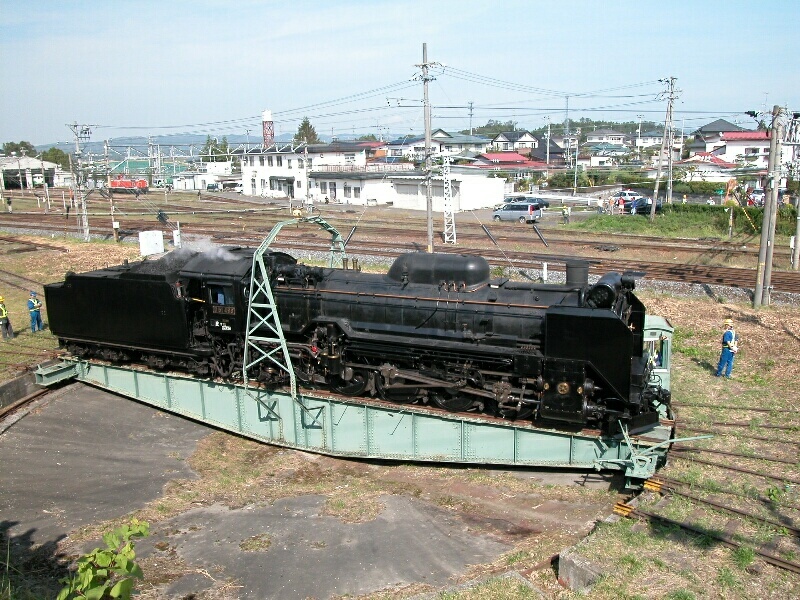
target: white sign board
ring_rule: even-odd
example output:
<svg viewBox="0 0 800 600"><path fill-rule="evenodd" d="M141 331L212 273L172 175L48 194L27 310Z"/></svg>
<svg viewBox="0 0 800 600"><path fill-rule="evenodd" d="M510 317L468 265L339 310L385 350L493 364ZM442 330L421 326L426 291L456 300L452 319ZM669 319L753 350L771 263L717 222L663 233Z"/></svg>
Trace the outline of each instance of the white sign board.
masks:
<svg viewBox="0 0 800 600"><path fill-rule="evenodd" d="M173 230L173 244L175 248L181 248L181 233L179 229L175 229L177 230Z"/></svg>
<svg viewBox="0 0 800 600"><path fill-rule="evenodd" d="M140 256L147 256L164 252L164 248L163 233L160 231L144 231L139 233Z"/></svg>

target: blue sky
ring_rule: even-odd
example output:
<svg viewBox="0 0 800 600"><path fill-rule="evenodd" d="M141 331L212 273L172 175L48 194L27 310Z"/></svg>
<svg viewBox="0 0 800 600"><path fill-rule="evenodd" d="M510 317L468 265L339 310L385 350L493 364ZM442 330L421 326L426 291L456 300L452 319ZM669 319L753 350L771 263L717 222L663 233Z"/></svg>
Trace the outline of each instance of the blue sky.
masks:
<svg viewBox="0 0 800 600"><path fill-rule="evenodd" d="M66 123L92 124L94 141L129 135L207 134L215 137L250 134L252 142L259 138L261 111L273 110L276 133L295 132L300 119L307 115L319 133L417 133L423 131L422 84L415 78L426 41L429 61L437 61L430 90L434 126L455 131L469 126L469 102L474 104L473 124L512 120L527 128L563 123L568 95L571 118L606 118L620 121L663 120L666 103L657 96L665 87L657 80L673 76L681 93L675 107L677 127L695 128L722 116L747 128L755 123L743 111L770 109L774 103L800 111L800 34L800 4L792 0L730 1L506 1L464 0L323 1L109 0L58 1L0 0L0 55L4 67L0 107L0 142L25 140L37 145L72 140Z"/></svg>

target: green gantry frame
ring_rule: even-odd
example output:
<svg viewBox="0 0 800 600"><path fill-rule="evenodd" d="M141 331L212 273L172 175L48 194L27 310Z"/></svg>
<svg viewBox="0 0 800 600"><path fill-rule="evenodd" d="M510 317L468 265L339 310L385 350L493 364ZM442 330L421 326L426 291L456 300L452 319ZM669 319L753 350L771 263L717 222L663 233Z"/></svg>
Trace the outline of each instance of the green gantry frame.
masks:
<svg viewBox="0 0 800 600"><path fill-rule="evenodd" d="M252 397L257 398L257 394L250 394L250 370L266 360L288 374L290 381L290 391L292 399L298 401L296 377L292 365L270 284L270 273L264 262L264 254L283 227L294 224L311 223L316 224L331 234L331 243L329 263L330 268L343 266L346 257L344 241L339 231L319 216L310 216L291 219L277 223L260 245L254 254L248 300L249 304L245 336L245 344L243 362L243 380L245 388Z"/></svg>

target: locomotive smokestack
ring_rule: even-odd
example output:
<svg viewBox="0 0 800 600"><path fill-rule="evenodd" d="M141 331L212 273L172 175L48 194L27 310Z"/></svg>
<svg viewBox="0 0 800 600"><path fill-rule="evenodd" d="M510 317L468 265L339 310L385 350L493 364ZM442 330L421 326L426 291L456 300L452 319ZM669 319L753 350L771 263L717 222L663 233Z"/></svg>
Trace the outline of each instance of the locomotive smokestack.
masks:
<svg viewBox="0 0 800 600"><path fill-rule="evenodd" d="M581 287L588 286L588 281L589 263L586 261L577 261L568 261L566 264L566 284L571 287Z"/></svg>
<svg viewBox="0 0 800 600"><path fill-rule="evenodd" d="M264 110L262 114L263 140L263 147L265 148L272 145L274 142L274 123L272 119L272 114L270 110Z"/></svg>

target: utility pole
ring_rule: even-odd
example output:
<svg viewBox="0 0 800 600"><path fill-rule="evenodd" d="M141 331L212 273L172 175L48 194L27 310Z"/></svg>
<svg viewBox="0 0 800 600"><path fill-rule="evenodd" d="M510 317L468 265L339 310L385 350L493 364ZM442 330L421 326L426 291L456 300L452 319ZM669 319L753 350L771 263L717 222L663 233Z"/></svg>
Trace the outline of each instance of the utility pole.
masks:
<svg viewBox="0 0 800 600"><path fill-rule="evenodd" d="M643 115L639 113L637 116L638 120L637 139L636 143L637 153L637 158L641 161L641 127Z"/></svg>
<svg viewBox="0 0 800 600"><path fill-rule="evenodd" d="M471 101L468 103L469 107L469 123L470 135L473 135L473 102Z"/></svg>
<svg viewBox="0 0 800 600"><path fill-rule="evenodd" d="M773 169L769 174L770 184L769 194L771 198L769 216L768 241L766 252L762 301L762 305L769 305L771 301L771 275L772 271L778 203L778 189L780 185L781 173L781 167L782 145L784 129L780 107L776 105L773 109L773 122L771 134L775 139L775 155ZM772 140L770 146L772 147Z"/></svg>
<svg viewBox="0 0 800 600"><path fill-rule="evenodd" d="M663 157L666 145L671 138L669 131L671 129L673 105L675 98L675 76L659 80L659 81L667 84L667 88L668 99L665 119L665 123L660 152L658 159L657 175L654 188L654 196L650 211L650 222L654 221L657 203L660 180L662 169ZM668 190L669 198L671 201L671 179L668 183ZM669 152L671 158L672 149L670 145ZM670 176L671 174L671 159L670 161Z"/></svg>
<svg viewBox="0 0 800 600"><path fill-rule="evenodd" d="M75 149L75 153L77 165L73 173L75 194L79 209L79 220L84 241L90 241L90 236L86 200L85 175L82 156L81 143L89 140L91 133L90 125L78 125L76 122L67 126L74 132Z"/></svg>
<svg viewBox="0 0 800 600"><path fill-rule="evenodd" d="M574 171L573 194L571 195L576 196L577 192L577 181L578 163L579 147L580 145L579 140L581 132L581 128L576 128L576 136L575 159Z"/></svg>
<svg viewBox="0 0 800 600"><path fill-rule="evenodd" d="M430 65L427 58L427 44L423 43L423 63L415 66L421 67L424 95L424 114L425 136L425 163L424 167L425 173L426 203L427 231L427 249L429 253L433 253L434 249L433 242L433 222L432 179L431 142L431 112L428 89L428 83L432 79L429 75L428 70Z"/></svg>
<svg viewBox="0 0 800 600"><path fill-rule="evenodd" d="M768 161L768 192L765 196L756 279L756 284L754 289L753 308L759 308L765 300L769 303L769 295L765 288L768 284L766 278L768 258L771 260L772 253L768 251L773 235L769 228L774 227L774 222L771 217L774 205L777 213L777 184L775 180L776 166L779 162L778 153L778 138L776 127L780 113L780 106L774 105L772 113L772 121L770 131L770 149ZM773 204L773 188L775 192L775 201Z"/></svg>
<svg viewBox="0 0 800 600"><path fill-rule="evenodd" d="M546 146L546 164L549 165L550 151L550 146L551 126L550 119L548 115L547 120Z"/></svg>

